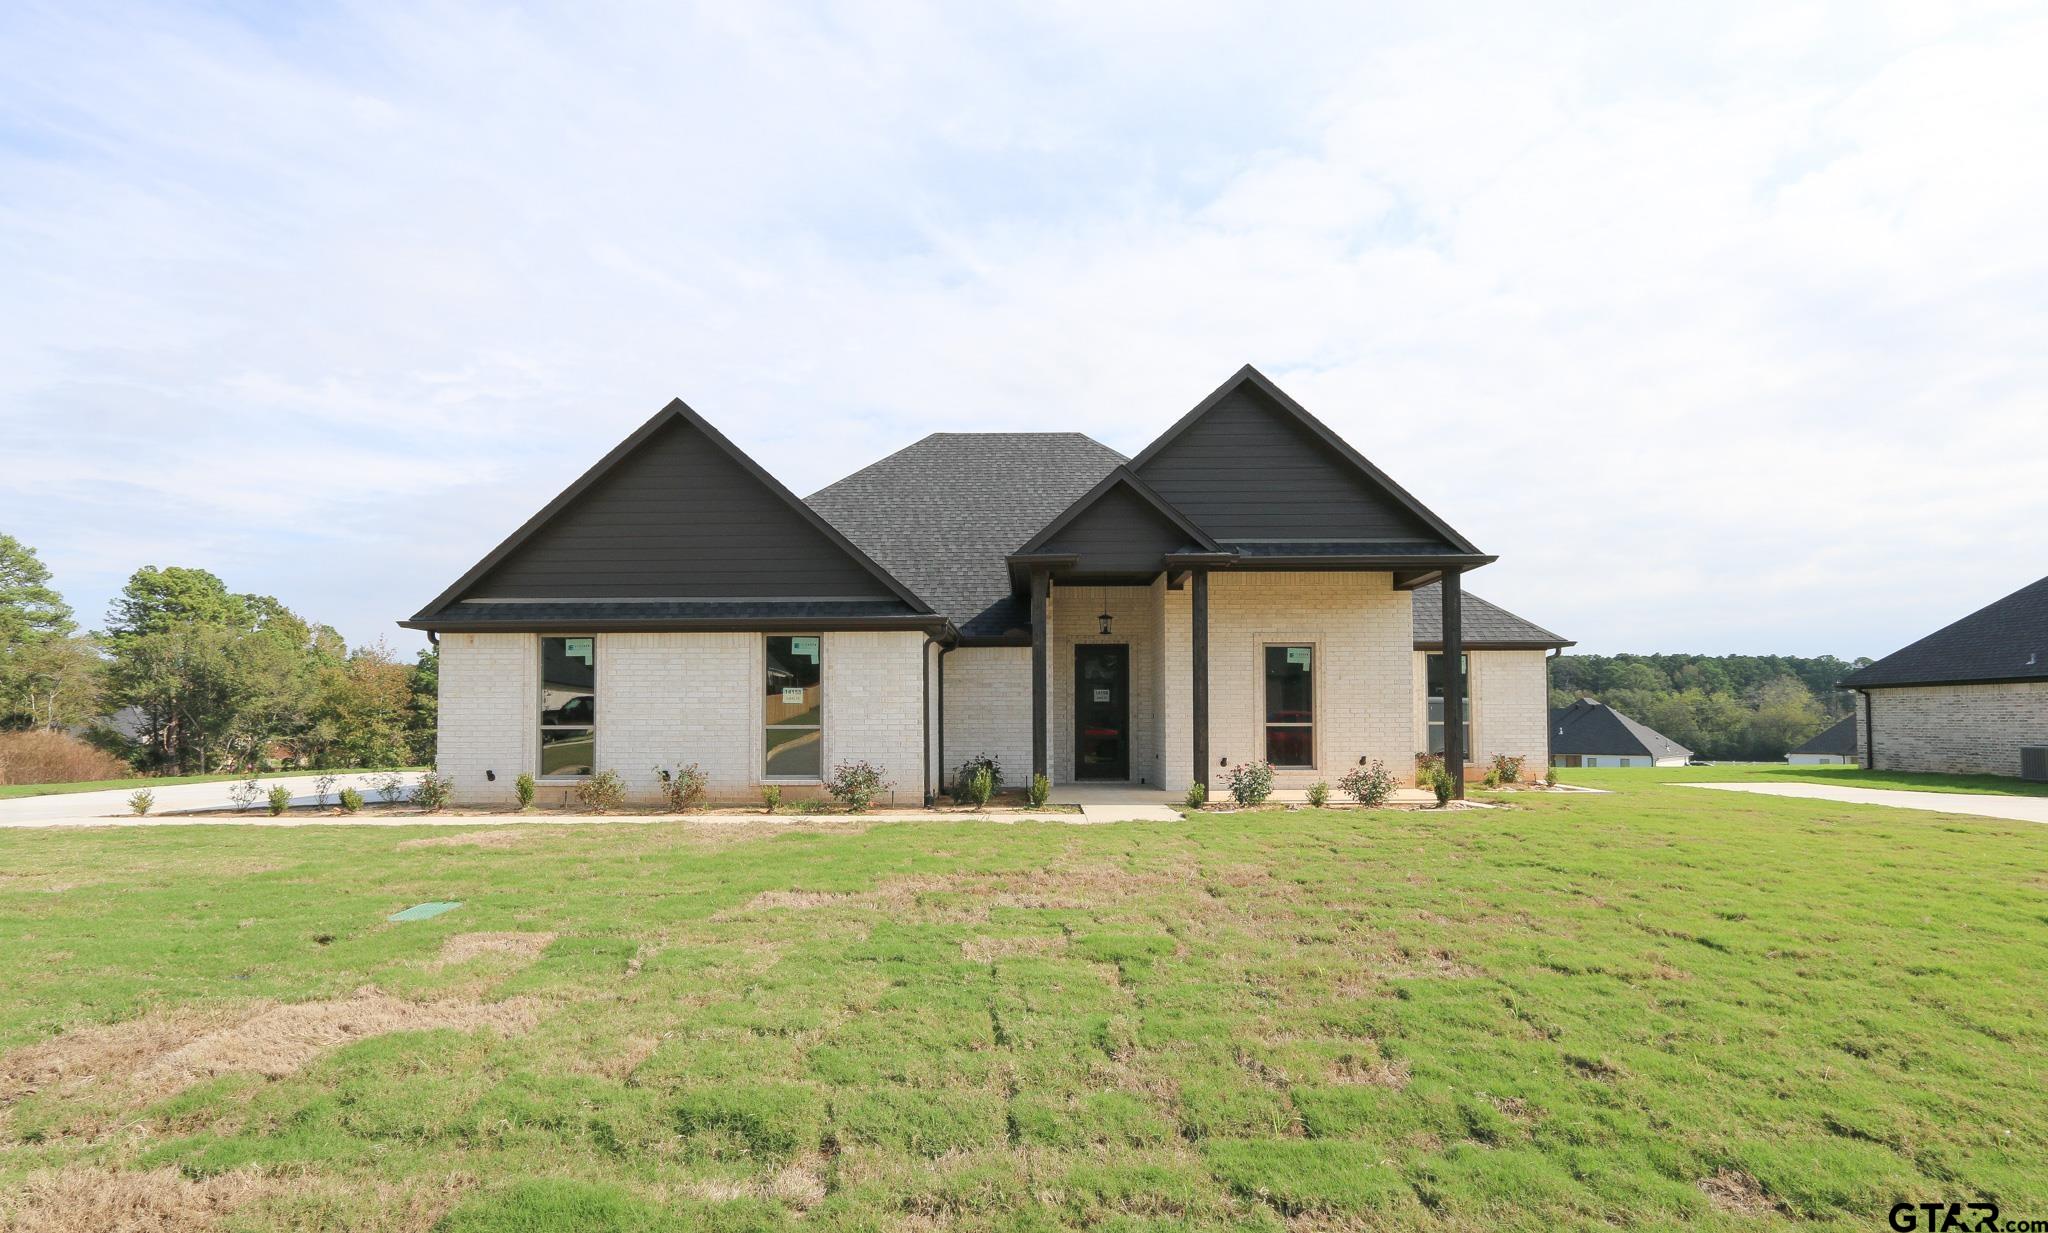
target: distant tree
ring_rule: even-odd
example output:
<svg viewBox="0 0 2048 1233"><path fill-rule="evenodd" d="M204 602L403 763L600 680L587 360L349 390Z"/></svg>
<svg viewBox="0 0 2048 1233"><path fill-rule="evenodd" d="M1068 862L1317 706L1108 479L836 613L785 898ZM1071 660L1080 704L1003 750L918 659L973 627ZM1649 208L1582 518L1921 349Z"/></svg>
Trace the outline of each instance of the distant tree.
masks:
<svg viewBox="0 0 2048 1233"><path fill-rule="evenodd" d="M1784 752L1821 731L1829 723L1826 713L1816 701L1807 686L1795 677L1788 676L1767 682L1758 689L1750 722L1752 749L1758 751L1760 756L1782 756Z"/></svg>
<svg viewBox="0 0 2048 1233"><path fill-rule="evenodd" d="M319 663L312 720L309 726L306 752L316 767L389 767L409 761L409 725L412 701L411 668L396 661L388 647L381 642L358 649L341 661Z"/></svg>
<svg viewBox="0 0 2048 1233"><path fill-rule="evenodd" d="M435 761L438 717L438 649L431 646L420 650L411 671L409 683L411 696L407 724L410 761L416 765L430 765Z"/></svg>
<svg viewBox="0 0 2048 1233"><path fill-rule="evenodd" d="M248 597L230 593L218 577L204 569L147 566L137 570L124 586L120 595L110 606L106 620L106 633L116 646L143 635L160 633L180 625L196 624L248 631L256 626L258 614L251 610Z"/></svg>
<svg viewBox="0 0 2048 1233"><path fill-rule="evenodd" d="M77 706L88 704L91 690L78 688L78 668L91 659L90 644L72 645L77 632L72 610L51 585L52 574L31 547L8 535L0 534L0 726L56 726L71 721Z"/></svg>
<svg viewBox="0 0 2048 1233"><path fill-rule="evenodd" d="M1553 707L1566 706L1580 696L1592 696L1643 722L1703 756L1715 759L1775 759L1834 720L1851 712L1853 697L1835 688L1835 682L1868 660L1850 662L1834 657L1659 655L1566 655L1552 660L1550 700Z"/></svg>

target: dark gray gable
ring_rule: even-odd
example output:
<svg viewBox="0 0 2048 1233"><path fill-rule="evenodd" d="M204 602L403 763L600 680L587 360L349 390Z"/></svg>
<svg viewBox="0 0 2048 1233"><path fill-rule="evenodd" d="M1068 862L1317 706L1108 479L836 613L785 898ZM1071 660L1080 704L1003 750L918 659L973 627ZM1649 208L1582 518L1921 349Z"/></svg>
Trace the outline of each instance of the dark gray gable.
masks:
<svg viewBox="0 0 2048 1233"><path fill-rule="evenodd" d="M1793 754L1816 754L1853 755L1858 753L1858 733L1856 716L1851 714L1805 742L1789 750Z"/></svg>
<svg viewBox="0 0 2048 1233"><path fill-rule="evenodd" d="M462 601L534 599L889 601L923 613L929 608L686 406L676 400L640 428L427 608L416 621Z"/></svg>
<svg viewBox="0 0 2048 1233"><path fill-rule="evenodd" d="M1478 550L1249 365L1134 458L1130 466L1163 497L1219 541L1416 543L1437 546L1446 553L1474 553Z"/></svg>
<svg viewBox="0 0 2048 1233"><path fill-rule="evenodd" d="M1604 704L1588 699L1582 699L1570 706L1550 712L1551 729L1550 750L1554 754L1605 755L1663 757L1689 757L1691 751L1652 729Z"/></svg>
<svg viewBox="0 0 2048 1233"><path fill-rule="evenodd" d="M1124 467L1118 467L1020 549L1017 555L1070 556L1076 558L1072 568L1079 573L1111 575L1154 575L1166 567L1165 557L1173 552L1215 552L1218 544Z"/></svg>

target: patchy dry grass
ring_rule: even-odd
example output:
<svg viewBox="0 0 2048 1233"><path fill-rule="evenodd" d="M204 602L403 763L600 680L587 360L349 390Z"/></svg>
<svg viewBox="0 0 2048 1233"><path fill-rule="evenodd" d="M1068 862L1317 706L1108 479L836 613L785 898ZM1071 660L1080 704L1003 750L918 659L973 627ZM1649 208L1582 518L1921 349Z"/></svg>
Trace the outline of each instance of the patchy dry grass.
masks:
<svg viewBox="0 0 2048 1233"><path fill-rule="evenodd" d="M1500 811L1242 813L1161 825L913 824L538 826L470 831L204 828L0 835L0 1229L274 1230L1259 1229L1875 1226L1899 1196L1991 1195L2024 1216L2048 1173L2048 1121L2038 1104L2048 1053L2047 828L1778 798L1715 798L1642 779L1613 796L1518 793ZM392 925L391 911L431 899L463 902L445 917Z"/></svg>

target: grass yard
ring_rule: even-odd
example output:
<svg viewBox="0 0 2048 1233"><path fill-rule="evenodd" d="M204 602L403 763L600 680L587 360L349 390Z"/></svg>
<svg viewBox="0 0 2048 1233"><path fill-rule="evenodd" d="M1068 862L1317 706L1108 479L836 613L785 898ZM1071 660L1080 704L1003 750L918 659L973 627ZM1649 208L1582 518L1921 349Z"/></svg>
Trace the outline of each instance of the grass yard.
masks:
<svg viewBox="0 0 2048 1233"><path fill-rule="evenodd" d="M37 784L0 785L0 800L18 798L118 789L153 788L171 785L238 781L248 778L247 773L179 776L139 776L117 779ZM329 770L297 770L264 772L258 777L265 782L276 779L316 777L322 774L340 776L374 773L375 768Z"/></svg>
<svg viewBox="0 0 2048 1233"><path fill-rule="evenodd" d="M146 1212L158 1228L451 1230L1440 1228L1483 1230L1617 1225L1752 1228L1797 1219L1871 1230L1895 1201L1998 1197L2008 1218L2048 1214L2048 827L1672 788L1641 772L1592 773L1615 796L1519 794L1501 811L1272 813L1096 827L968 822L545 827L485 831L178 828L0 834L0 1227L101 1228ZM393 911L435 899L464 905L430 920L391 925Z"/></svg>

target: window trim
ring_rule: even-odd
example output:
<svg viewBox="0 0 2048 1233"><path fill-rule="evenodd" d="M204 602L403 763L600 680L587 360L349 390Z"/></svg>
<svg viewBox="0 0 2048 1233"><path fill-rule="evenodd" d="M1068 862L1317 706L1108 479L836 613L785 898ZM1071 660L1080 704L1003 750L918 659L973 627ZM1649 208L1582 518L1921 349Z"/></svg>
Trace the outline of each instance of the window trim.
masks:
<svg viewBox="0 0 2048 1233"><path fill-rule="evenodd" d="M826 756L824 736L827 716L827 699L824 689L824 654L827 641L823 633L764 633L757 644L762 653L756 680L764 686L767 672L766 642L774 638L814 637L818 639L819 652L818 665L820 695L817 725L768 724L765 715L765 693L758 695L764 708L756 727L762 738L759 783L768 784L805 785L825 783L829 776L829 760ZM816 776L769 775L767 771L768 755L767 733L777 730L816 730L819 734L819 770Z"/></svg>
<svg viewBox="0 0 2048 1233"><path fill-rule="evenodd" d="M571 785L587 782L596 774L598 765L597 748L599 733L598 708L595 701L598 690L598 670L595 661L599 656L599 637L594 634L540 634L533 645L536 679L537 722L534 730L536 745L533 772L537 783ZM593 714L589 724L549 724L545 721L547 694L545 643L551 638L563 640L586 638L590 640L593 654L592 675ZM590 732L592 754L591 759L592 771L587 774L548 773L542 770L546 743L539 738L548 730L571 731L586 729Z"/></svg>
<svg viewBox="0 0 2048 1233"><path fill-rule="evenodd" d="M1256 722L1258 753L1276 771L1314 771L1320 768L1320 711L1322 700L1319 677L1323 657L1319 641L1312 639L1262 640L1259 645L1257 673L1259 683ZM1310 719L1305 723L1270 723L1268 719L1266 655L1270 649L1304 647L1310 651L1309 679L1310 687ZM1305 764L1282 765L1271 761L1267 730L1272 727L1307 727L1310 735L1310 761Z"/></svg>
<svg viewBox="0 0 2048 1233"><path fill-rule="evenodd" d="M1471 651L1460 653L1463 664L1464 704L1462 722L1465 741L1465 767L1478 766L1478 752L1474 735L1476 728L1473 703L1472 670ZM1436 699L1431 693L1428 678L1430 660L1443 658L1445 651L1424 651L1425 662L1422 680L1424 688L1424 751L1427 756L1441 757L1442 741L1432 741L1431 737L1444 727L1445 720L1430 717L1430 703Z"/></svg>

